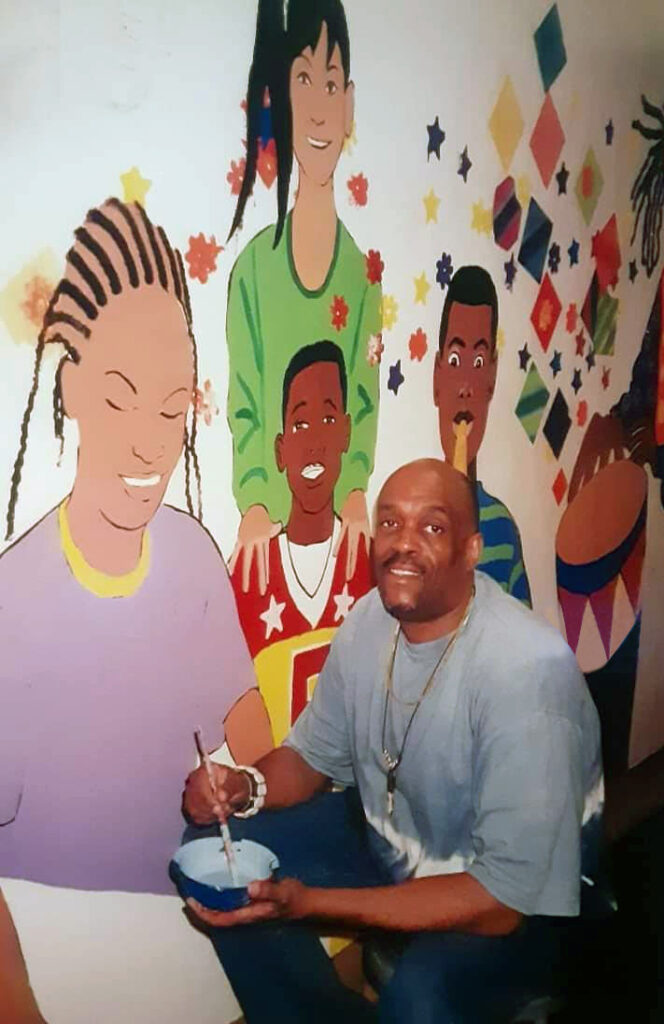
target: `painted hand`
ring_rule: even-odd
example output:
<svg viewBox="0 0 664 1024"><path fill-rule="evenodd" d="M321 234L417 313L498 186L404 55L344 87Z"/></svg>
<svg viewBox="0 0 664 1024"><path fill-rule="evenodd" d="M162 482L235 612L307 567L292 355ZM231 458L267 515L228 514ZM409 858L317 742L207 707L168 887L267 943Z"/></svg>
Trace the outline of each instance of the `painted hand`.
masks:
<svg viewBox="0 0 664 1024"><path fill-rule="evenodd" d="M212 764L215 780L215 793L212 792L206 772L203 766L190 773L186 781L183 796L183 810L195 824L207 824L217 820L221 816L225 819L247 803L250 793L250 784L246 774L225 766Z"/></svg>
<svg viewBox="0 0 664 1024"><path fill-rule="evenodd" d="M308 913L307 907L309 892L307 887L295 879L285 879L280 881L256 881L249 884L248 891L252 903L233 911L214 911L203 907L196 901L189 898L186 902L190 909L200 920L213 927L229 927L275 919L294 920L306 917Z"/></svg>
<svg viewBox="0 0 664 1024"><path fill-rule="evenodd" d="M624 458L627 441L621 421L611 414L604 416L595 413L591 419L582 442L570 480L568 499L570 503L579 491L587 484L600 469L608 464L612 451L616 460Z"/></svg>
<svg viewBox="0 0 664 1024"><path fill-rule="evenodd" d="M347 546L346 579L350 580L354 574L356 566L360 543L364 542L368 551L371 538L371 534L365 493L360 490L353 490L348 495L341 510L341 532L333 554L336 557L344 539L347 535Z"/></svg>
<svg viewBox="0 0 664 1024"><path fill-rule="evenodd" d="M282 522L272 522L264 505L251 505L243 516L239 527L237 541L228 565L229 573L233 574L238 559L242 554L242 588L245 593L249 590L251 563L255 556L257 562L259 588L261 596L265 594L269 580L269 541L282 530Z"/></svg>

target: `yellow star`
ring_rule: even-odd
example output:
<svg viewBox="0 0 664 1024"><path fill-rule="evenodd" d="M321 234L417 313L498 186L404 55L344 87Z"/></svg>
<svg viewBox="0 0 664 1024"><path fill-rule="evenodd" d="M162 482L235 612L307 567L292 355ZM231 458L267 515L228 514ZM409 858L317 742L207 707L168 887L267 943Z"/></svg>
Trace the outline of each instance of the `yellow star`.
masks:
<svg viewBox="0 0 664 1024"><path fill-rule="evenodd" d="M516 192L517 198L522 208L525 209L528 205L532 192L532 187L529 177L525 174L519 176L516 183Z"/></svg>
<svg viewBox="0 0 664 1024"><path fill-rule="evenodd" d="M346 154L352 154L354 147L357 143L356 128L356 124L354 120L352 123L350 134L344 138L343 147L343 152Z"/></svg>
<svg viewBox="0 0 664 1024"><path fill-rule="evenodd" d="M426 221L424 222L428 223L432 221L436 223L438 222L438 208L441 200L435 194L432 188L430 188L429 193L423 197L422 201L423 201L425 209Z"/></svg>
<svg viewBox="0 0 664 1024"><path fill-rule="evenodd" d="M498 328L496 336L496 350L499 354L503 350L505 343L505 334L503 328Z"/></svg>
<svg viewBox="0 0 664 1024"><path fill-rule="evenodd" d="M484 207L483 203L480 201L472 205L472 217L471 228L481 234L490 235L492 228L492 211Z"/></svg>
<svg viewBox="0 0 664 1024"><path fill-rule="evenodd" d="M124 192L124 203L137 202L145 206L145 197L152 184L151 180L146 179L142 177L138 168L135 166L128 171L120 175L120 179L122 183Z"/></svg>
<svg viewBox="0 0 664 1024"><path fill-rule="evenodd" d="M431 287L426 277L425 272L422 272L420 276L413 279L415 288L415 295L414 302L417 303L426 304L428 293Z"/></svg>

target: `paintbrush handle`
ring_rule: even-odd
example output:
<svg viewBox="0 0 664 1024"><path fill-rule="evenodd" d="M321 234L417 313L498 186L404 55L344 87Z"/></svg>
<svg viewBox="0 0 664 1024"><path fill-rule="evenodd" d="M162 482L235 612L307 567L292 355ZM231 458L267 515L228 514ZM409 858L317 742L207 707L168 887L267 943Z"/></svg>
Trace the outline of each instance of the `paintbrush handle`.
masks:
<svg viewBox="0 0 664 1024"><path fill-rule="evenodd" d="M239 883L236 862L229 829L225 818L220 811L217 815L224 850L228 864L232 882L237 887ZM203 742L201 729L195 731L196 746L201 760L205 769L212 794L217 798L216 784L212 762Z"/></svg>

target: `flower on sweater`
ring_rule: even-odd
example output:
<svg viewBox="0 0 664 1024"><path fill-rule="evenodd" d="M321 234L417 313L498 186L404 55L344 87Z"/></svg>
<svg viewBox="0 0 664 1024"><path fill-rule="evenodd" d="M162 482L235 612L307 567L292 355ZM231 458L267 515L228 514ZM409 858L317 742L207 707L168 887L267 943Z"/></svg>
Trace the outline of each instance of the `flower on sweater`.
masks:
<svg viewBox="0 0 664 1024"><path fill-rule="evenodd" d="M370 249L365 257L366 263L366 274L369 282L373 284L382 282L382 275L384 268L384 264L379 251Z"/></svg>
<svg viewBox="0 0 664 1024"><path fill-rule="evenodd" d="M338 332L347 325L347 319L349 308L342 296L335 296L330 308L332 325Z"/></svg>
<svg viewBox="0 0 664 1024"><path fill-rule="evenodd" d="M376 334L370 335L367 345L367 361L371 367L380 364L384 349L384 345L382 339L382 333L378 333Z"/></svg>

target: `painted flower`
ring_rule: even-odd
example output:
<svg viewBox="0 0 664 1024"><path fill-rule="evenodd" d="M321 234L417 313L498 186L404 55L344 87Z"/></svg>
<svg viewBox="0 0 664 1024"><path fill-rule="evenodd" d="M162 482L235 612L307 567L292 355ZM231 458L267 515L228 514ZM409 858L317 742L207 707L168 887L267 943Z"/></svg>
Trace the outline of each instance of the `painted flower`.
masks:
<svg viewBox="0 0 664 1024"><path fill-rule="evenodd" d="M580 400L577 411L577 423L579 427L583 427L587 421L588 409L588 405L586 400Z"/></svg>
<svg viewBox="0 0 664 1024"><path fill-rule="evenodd" d="M365 257L366 263L366 274L369 282L373 284L382 282L382 276L384 268L384 264L379 251L370 249Z"/></svg>
<svg viewBox="0 0 664 1024"><path fill-rule="evenodd" d="M381 305L381 313L383 329L389 330L393 327L397 320L398 309L398 305L393 295L386 294L382 296Z"/></svg>
<svg viewBox="0 0 664 1024"><path fill-rule="evenodd" d="M349 308L342 296L334 296L330 309L332 326L338 331L346 327Z"/></svg>
<svg viewBox="0 0 664 1024"><path fill-rule="evenodd" d="M568 333L572 333L576 330L577 316L577 309L575 303L570 303L566 313L566 329Z"/></svg>
<svg viewBox="0 0 664 1024"><path fill-rule="evenodd" d="M437 269L436 280L443 290L450 283L454 270L451 255L442 251L441 257L436 264Z"/></svg>
<svg viewBox="0 0 664 1024"><path fill-rule="evenodd" d="M420 327L410 336L409 343L410 360L416 360L421 362L428 350L427 335Z"/></svg>
<svg viewBox="0 0 664 1024"><path fill-rule="evenodd" d="M384 345L382 339L382 333L370 335L368 340L366 358L370 366L375 366L380 364L384 349Z"/></svg>
<svg viewBox="0 0 664 1024"><path fill-rule="evenodd" d="M189 265L189 276L197 279L206 284L209 274L217 270L216 259L219 253L223 251L223 247L216 244L216 239L213 234L208 241L202 232L197 236L189 236L189 249L184 257Z"/></svg>
<svg viewBox="0 0 664 1024"><path fill-rule="evenodd" d="M196 388L194 396L194 410L198 419L202 418L207 426L210 426L213 418L219 414L219 407L217 403L216 396L210 380L206 379L202 388Z"/></svg>
<svg viewBox="0 0 664 1024"><path fill-rule="evenodd" d="M40 275L35 275L25 284L23 301L19 305L26 318L37 328L41 329L43 321L53 290L53 285Z"/></svg>
<svg viewBox="0 0 664 1024"><path fill-rule="evenodd" d="M231 195L239 195L243 180L246 166L246 161L244 157L237 161L231 161L231 166L229 171L226 176L227 181L231 187Z"/></svg>
<svg viewBox="0 0 664 1024"><path fill-rule="evenodd" d="M347 186L350 194L350 202L355 205L362 206L366 206L368 195L368 181L362 173L350 177L347 182Z"/></svg>
<svg viewBox="0 0 664 1024"><path fill-rule="evenodd" d="M259 149L256 166L257 171L266 188L271 188L277 176L277 167L276 144L274 139L270 139L265 146L259 144Z"/></svg>

